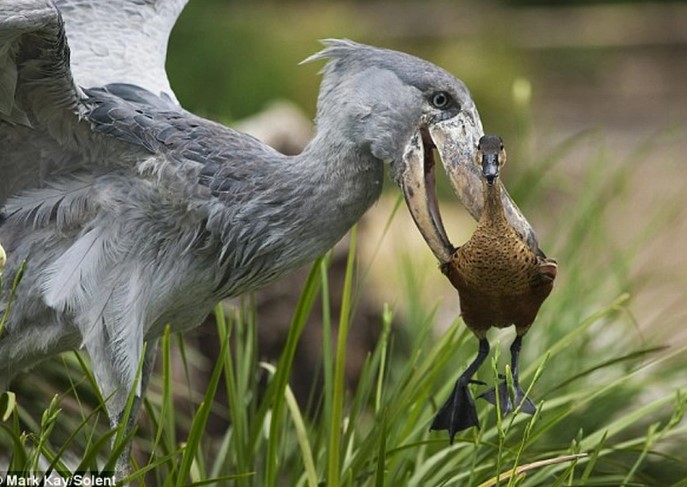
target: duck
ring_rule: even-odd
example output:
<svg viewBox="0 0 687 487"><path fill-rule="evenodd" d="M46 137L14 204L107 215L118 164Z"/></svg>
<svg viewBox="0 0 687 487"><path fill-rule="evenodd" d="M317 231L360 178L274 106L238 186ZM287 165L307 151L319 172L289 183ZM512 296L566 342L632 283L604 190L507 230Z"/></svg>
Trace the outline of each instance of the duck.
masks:
<svg viewBox="0 0 687 487"><path fill-rule="evenodd" d="M479 341L477 356L458 378L450 395L435 415L430 430L448 430L451 444L457 432L479 425L475 403L468 386L472 384L485 384L472 378L488 356L491 348L486 334L492 327L501 328L515 326L516 336L510 347L512 384L512 398L504 376L503 381L479 396L493 404L498 404L503 417L517 409L524 413L534 414L536 406L519 385L519 357L524 337L533 323L543 303L552 291L558 268L557 260L546 257L538 247L534 249L526 242L508 219L502 201L502 184L498 184L500 172L506 162L506 152L501 137L494 135L484 135L479 140L476 153L476 160L482 181L484 204L476 229L468 241L454 250L447 261L440 264L441 270L458 292L462 319Z"/></svg>

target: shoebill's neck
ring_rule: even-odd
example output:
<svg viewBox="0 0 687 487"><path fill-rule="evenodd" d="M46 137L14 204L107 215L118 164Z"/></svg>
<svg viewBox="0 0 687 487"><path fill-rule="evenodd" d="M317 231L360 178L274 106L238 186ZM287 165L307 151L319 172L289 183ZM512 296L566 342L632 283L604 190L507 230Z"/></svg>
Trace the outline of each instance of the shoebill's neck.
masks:
<svg viewBox="0 0 687 487"><path fill-rule="evenodd" d="M327 132L319 132L301 154L292 158L291 164L292 180L296 182L296 186L292 188L298 200L293 202L298 211L298 216L295 220L303 239L314 246L314 250L320 253L325 251L338 241L378 198L381 193L383 178L383 163L353 141Z"/></svg>

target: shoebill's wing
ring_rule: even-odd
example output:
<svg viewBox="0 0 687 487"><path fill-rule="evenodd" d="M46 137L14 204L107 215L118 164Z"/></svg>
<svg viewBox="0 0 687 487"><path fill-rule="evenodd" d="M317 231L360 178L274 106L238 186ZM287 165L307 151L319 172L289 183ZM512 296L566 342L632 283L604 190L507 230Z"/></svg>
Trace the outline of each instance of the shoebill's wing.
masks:
<svg viewBox="0 0 687 487"><path fill-rule="evenodd" d="M176 101L165 71L166 50L170 33L187 0L57 0L56 4L65 21L67 36L72 54L72 73L77 85L88 88L114 83L128 83L137 85L157 95L164 93Z"/></svg>
<svg viewBox="0 0 687 487"><path fill-rule="evenodd" d="M45 0L17 0L12 2L0 2L0 148L0 206L4 204L9 196L26 188L39 186L46 174L78 164L80 147L89 138L90 128L82 119L82 92L74 83L69 64L69 52L63 22L52 2Z"/></svg>
<svg viewBox="0 0 687 487"><path fill-rule="evenodd" d="M0 149L0 207L10 196L28 188L42 187L49 175L74 173L81 169L92 170L99 160L112 159L112 150L117 150L117 142L94 133L85 118L84 89L113 83L130 83L140 86L177 104L167 78L164 67L168 36L186 0L59 0L55 3L49 0L14 0L10 2L0 2Z"/></svg>

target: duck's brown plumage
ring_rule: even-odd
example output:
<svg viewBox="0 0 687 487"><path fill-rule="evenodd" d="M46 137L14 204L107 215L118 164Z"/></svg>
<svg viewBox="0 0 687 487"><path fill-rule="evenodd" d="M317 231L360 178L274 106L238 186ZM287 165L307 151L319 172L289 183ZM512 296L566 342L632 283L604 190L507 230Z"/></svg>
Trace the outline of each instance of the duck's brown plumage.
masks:
<svg viewBox="0 0 687 487"><path fill-rule="evenodd" d="M501 204L500 185L485 182L485 206L477 227L471 238L454 252L450 261L442 265L442 270L459 292L461 309L464 322L481 339L492 325L500 328L515 325L519 335L526 333L536 316L542 303L551 292L557 269L556 261L538 256L525 244L506 218Z"/></svg>

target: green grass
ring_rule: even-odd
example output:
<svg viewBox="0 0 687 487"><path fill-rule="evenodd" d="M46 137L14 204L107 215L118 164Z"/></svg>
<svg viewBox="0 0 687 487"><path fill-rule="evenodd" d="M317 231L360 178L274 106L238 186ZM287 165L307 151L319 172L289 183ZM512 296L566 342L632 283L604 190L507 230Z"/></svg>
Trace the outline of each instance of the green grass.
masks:
<svg viewBox="0 0 687 487"><path fill-rule="evenodd" d="M493 406L477 401L481 428L460 433L451 447L445 432L428 432L433 414L449 392L458 374L476 354L477 343L458 318L442 337L435 334L434 304L415 300L411 277L401 300L411 304L409 323L380 303L380 339L369 355L355 388L347 387L344 379L347 333L355 319L356 302L365 290L367 272L357 260L356 235L353 231L342 297L330 296L328 256L316 261L294 307L290 331L280 359L275 365L259 362L254 305L249 298L231 309L216 308L217 335L222 344L219 358L211 367L207 389L198 394L189 375L198 353L169 331L160 339L161 376L154 377L135 442L146 461L137 465L131 479L143 485L330 486L516 486L687 485L687 459L685 455L687 390L683 377L687 361L685 347L667 349L643 337L628 307L639 284L631 276L633 252L662 228L654 228L624 248L612 247L608 226L612 204L628 200L627 182L642 158L617 165L604 164L603 150L590 162L581 185L561 180L555 164L565 152L595 141L595 134L584 134L570 139L508 183L527 214L545 205L552 189L565 201L565 224L541 234L544 249L559 260L561 277L524 342L522 381L540 407L534 417L518 414L500 420ZM88 364L75 352L49 362L36 376L35 395L5 393L0 396L0 454L14 471L51 468L61 472L110 469L118 450L110 447L112 437L121 446L124 432L110 430ZM316 300L323 301L323 393L304 406L297 402L289 384L297 343ZM495 383L497 370L504 371L502 348L512 340L512 330L491 335L494 345L493 359L478 374L483 381ZM56 377L62 383L52 400L39 390ZM227 429L209 431L212 415L226 419ZM217 403L217 390L226 390L228 410ZM332 316L330 302L337 298L342 303L340 315ZM174 355L186 378L173 377ZM655 215L642 216L655 223L665 208L657 206ZM191 411L176 406L181 397ZM42 414L36 415L35 403L41 404ZM41 382L44 373L52 379Z"/></svg>

